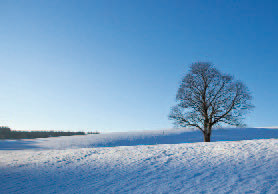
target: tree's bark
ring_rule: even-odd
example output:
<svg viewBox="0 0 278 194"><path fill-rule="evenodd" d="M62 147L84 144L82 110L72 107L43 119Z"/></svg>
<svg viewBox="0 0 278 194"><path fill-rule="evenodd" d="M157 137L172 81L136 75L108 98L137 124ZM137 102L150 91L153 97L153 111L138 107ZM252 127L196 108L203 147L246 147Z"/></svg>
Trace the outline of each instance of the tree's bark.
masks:
<svg viewBox="0 0 278 194"><path fill-rule="evenodd" d="M204 132L204 142L210 142L210 134L205 134Z"/></svg>

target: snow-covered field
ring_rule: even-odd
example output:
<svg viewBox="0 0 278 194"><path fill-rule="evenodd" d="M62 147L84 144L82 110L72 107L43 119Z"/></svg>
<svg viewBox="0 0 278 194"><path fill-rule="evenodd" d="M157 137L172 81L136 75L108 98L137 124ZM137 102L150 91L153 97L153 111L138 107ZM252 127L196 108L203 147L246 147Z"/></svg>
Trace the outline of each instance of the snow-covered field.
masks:
<svg viewBox="0 0 278 194"><path fill-rule="evenodd" d="M194 142L202 141L202 136L198 131L172 130L130 133L116 133L82 136L47 138L49 139L0 141L0 193L278 193L278 129L254 129L243 129L215 130L212 137L213 143Z"/></svg>

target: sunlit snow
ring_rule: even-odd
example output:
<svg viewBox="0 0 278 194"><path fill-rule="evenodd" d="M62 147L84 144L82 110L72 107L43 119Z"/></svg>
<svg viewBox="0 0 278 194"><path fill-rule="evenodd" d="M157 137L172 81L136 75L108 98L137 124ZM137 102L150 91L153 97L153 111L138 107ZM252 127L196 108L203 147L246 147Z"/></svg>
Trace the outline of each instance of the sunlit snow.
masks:
<svg viewBox="0 0 278 194"><path fill-rule="evenodd" d="M63 137L29 140L14 140L0 141L0 193L201 193L277 193L278 189L278 129L242 129L214 130L212 136L213 143L203 143L201 134L197 131L188 131L175 129L146 132L115 133L81 136Z"/></svg>

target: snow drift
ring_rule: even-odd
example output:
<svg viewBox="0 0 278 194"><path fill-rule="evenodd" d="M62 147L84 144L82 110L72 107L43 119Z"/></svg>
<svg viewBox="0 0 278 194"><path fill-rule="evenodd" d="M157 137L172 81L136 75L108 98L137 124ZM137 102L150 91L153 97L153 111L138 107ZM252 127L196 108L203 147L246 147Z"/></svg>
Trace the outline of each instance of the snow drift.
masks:
<svg viewBox="0 0 278 194"><path fill-rule="evenodd" d="M26 144L22 143L22 147L14 141L14 147L4 146L10 141L2 141L0 154L0 185L2 193L201 193L277 193L278 189L278 139L260 139L264 138L277 138L277 130L265 130L247 129L246 134L241 130L234 130L220 131L222 140L240 140L236 138L248 139L247 132L253 130L257 140L229 141L206 143L183 143L178 141L189 142L195 142L194 134L200 136L197 132L176 131L172 133L168 131L144 133L118 133L98 135L53 138L45 140L40 139L34 140ZM214 130L214 141L220 139ZM139 142L145 145L132 145ZM180 140L176 139L181 136Z"/></svg>

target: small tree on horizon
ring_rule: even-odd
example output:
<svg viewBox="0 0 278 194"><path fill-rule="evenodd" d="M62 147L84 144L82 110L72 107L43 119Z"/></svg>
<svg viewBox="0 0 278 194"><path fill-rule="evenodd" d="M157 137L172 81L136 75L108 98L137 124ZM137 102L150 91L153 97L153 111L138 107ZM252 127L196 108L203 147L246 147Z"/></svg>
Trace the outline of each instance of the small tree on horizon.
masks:
<svg viewBox="0 0 278 194"><path fill-rule="evenodd" d="M212 64L204 62L198 62L191 65L188 74L186 74L181 83L176 96L177 104L171 110L169 117L169 119L174 120L176 125L183 127L195 127L202 131L205 142L209 142L213 127L218 126L221 124L240 127L245 126L243 122L246 113L254 107L251 103L252 97L246 86L240 81L236 80L230 75L219 72Z"/></svg>

